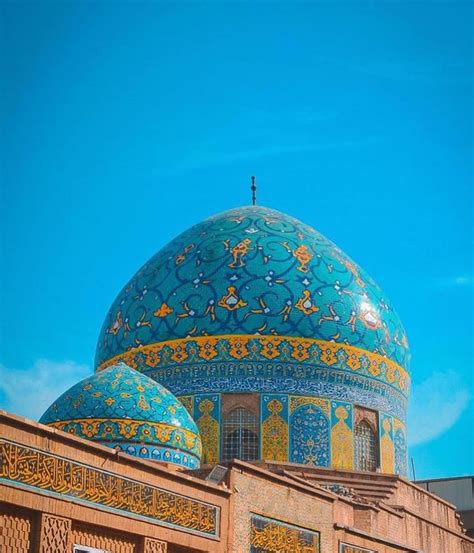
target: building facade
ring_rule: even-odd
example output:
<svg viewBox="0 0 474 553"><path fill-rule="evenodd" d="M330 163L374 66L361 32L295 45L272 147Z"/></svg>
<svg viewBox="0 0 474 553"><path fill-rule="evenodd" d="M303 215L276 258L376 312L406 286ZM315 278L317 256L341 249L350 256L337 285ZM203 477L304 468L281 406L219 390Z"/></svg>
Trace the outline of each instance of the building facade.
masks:
<svg viewBox="0 0 474 553"><path fill-rule="evenodd" d="M380 288L358 265L315 229L287 215L263 207L251 206L224 212L198 224L178 236L147 262L121 291L109 311L100 334L96 356L97 372L120 361L160 382L182 401L199 427L203 444L203 464L239 458L249 460L268 459L331 467L407 474L406 411L409 388L409 353L406 335L398 316Z"/></svg>
<svg viewBox="0 0 474 553"><path fill-rule="evenodd" d="M464 533L453 505L399 476L357 471L343 471L306 465L275 462L250 463L237 460L227 463L227 471L218 483L207 480L210 468L188 471L175 464L165 464L139 458L53 428L0 411L0 552L5 553L177 553L218 552L247 553L473 553L474 541Z"/></svg>
<svg viewBox="0 0 474 553"><path fill-rule="evenodd" d="M409 353L406 335L398 316L378 285L342 251L315 230L287 215L252 205L216 215L184 232L147 262L117 296L106 317L97 345L96 372L64 392L46 411L37 423L0 411L0 553L174 553L199 552L272 553L473 553L473 541L467 536L452 505L407 480L406 412L409 390Z"/></svg>

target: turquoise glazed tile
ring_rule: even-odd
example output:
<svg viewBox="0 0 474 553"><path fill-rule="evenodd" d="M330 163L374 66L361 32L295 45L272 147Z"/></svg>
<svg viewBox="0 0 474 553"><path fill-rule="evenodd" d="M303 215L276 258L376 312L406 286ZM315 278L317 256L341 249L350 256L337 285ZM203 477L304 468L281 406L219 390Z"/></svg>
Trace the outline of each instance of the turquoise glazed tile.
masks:
<svg viewBox="0 0 474 553"><path fill-rule="evenodd" d="M171 392L153 380L123 364L117 364L89 377L74 385L57 399L41 417L40 422L83 438L95 441L140 457L165 460L193 468L198 467L201 454L201 441L197 427L185 408Z"/></svg>

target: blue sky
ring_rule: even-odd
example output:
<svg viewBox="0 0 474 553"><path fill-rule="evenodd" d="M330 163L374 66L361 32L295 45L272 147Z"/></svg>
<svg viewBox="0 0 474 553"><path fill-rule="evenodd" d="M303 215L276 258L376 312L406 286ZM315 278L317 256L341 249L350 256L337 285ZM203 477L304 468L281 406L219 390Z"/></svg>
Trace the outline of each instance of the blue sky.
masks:
<svg viewBox="0 0 474 553"><path fill-rule="evenodd" d="M22 2L2 4L1 61L2 76L1 259L0 406L36 418L61 391L92 370L96 339L105 314L116 294L142 263L180 231L217 211L249 203L248 180L253 173L259 178L259 203L287 212L316 227L362 265L384 289L404 321L412 351L413 395L409 437L418 477L438 477L473 473L472 426L473 323L472 72L471 5L459 2L230 2L210 3Z"/></svg>

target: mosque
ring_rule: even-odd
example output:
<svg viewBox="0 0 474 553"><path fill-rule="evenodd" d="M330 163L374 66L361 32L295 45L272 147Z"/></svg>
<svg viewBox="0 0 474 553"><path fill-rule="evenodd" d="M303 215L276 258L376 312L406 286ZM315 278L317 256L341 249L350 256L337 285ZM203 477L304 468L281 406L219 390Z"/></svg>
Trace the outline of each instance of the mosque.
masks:
<svg viewBox="0 0 474 553"><path fill-rule="evenodd" d="M146 263L121 290L109 310L98 339L94 374L65 391L45 412L38 423L1 411L0 501L1 553L183 553L187 552L284 553L474 553L474 541L467 536L452 505L408 480L406 414L410 383L408 341L400 319L382 290L362 268L311 226L272 209L251 205L215 215L180 234Z"/></svg>

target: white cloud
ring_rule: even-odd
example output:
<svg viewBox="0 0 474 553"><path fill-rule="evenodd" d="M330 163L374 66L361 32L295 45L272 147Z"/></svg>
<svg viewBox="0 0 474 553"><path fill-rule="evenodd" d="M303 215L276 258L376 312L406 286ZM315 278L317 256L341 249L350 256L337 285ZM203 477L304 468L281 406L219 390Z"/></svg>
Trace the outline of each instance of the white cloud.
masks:
<svg viewBox="0 0 474 553"><path fill-rule="evenodd" d="M51 404L57 398L71 386L91 374L90 367L70 361L57 362L46 359L38 359L31 368L25 370L6 367L0 363L0 407L5 410L25 417L37 420Z"/></svg>
<svg viewBox="0 0 474 553"><path fill-rule="evenodd" d="M468 286L472 284L472 278L468 276L456 276L453 283L459 286Z"/></svg>
<svg viewBox="0 0 474 553"><path fill-rule="evenodd" d="M469 387L455 371L435 372L430 377L412 388L408 419L409 437L409 442L411 446L431 441L451 428L458 420L469 402Z"/></svg>
<svg viewBox="0 0 474 553"><path fill-rule="evenodd" d="M465 275L460 275L448 277L442 277L434 281L433 283L436 288L452 288L465 287L467 288L472 286L474 281L472 275L464 274Z"/></svg>

